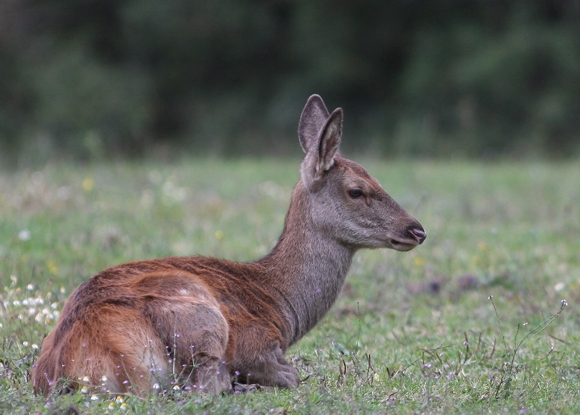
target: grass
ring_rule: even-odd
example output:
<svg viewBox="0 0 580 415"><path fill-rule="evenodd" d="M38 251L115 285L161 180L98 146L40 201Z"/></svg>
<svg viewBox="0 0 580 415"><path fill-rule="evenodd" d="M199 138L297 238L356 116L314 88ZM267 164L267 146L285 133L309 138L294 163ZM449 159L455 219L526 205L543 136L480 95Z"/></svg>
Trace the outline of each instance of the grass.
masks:
<svg viewBox="0 0 580 415"><path fill-rule="evenodd" d="M236 260L250 260L265 254L274 244L281 230L292 187L298 177L298 161L254 161L190 160L175 164L49 165L40 170L0 174L0 412L18 414L41 413L225 413L251 414L270 413L580 413L580 185L580 162L553 164L536 162L487 164L460 162L362 162L390 194L423 224L429 235L425 244L406 254L386 250L362 251L357 255L341 297L323 321L288 353L305 380L297 390L274 390L214 397L193 395L177 390L170 396L145 398L77 395L45 398L32 395L28 375L45 335L50 331L67 296L83 281L103 268L131 260L196 253Z"/></svg>

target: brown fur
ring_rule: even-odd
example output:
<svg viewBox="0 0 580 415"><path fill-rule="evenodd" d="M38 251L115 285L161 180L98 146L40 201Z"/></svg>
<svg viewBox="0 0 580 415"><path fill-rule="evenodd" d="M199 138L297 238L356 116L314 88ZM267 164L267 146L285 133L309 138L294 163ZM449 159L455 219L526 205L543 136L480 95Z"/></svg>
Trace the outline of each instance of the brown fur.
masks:
<svg viewBox="0 0 580 415"><path fill-rule="evenodd" d="M342 112L339 108L330 115L319 96L311 96L301 116L299 130L300 142L306 154L302 167L302 176L294 190L283 233L271 253L254 263L237 263L198 256L133 262L107 269L80 285L66 302L56 326L43 343L40 357L33 368L32 381L35 392L47 394L54 390L60 391L73 390L84 384L114 393L132 393L143 395L151 391L169 389L174 381L195 389L217 393L229 388L232 380L284 387L295 387L299 381L298 372L284 358L285 351L312 328L326 313L337 298L354 254L359 249L384 247L407 251L423 241L426 235L420 224L403 210L362 167L338 154L342 128ZM361 194L352 193L353 188L360 190Z"/></svg>

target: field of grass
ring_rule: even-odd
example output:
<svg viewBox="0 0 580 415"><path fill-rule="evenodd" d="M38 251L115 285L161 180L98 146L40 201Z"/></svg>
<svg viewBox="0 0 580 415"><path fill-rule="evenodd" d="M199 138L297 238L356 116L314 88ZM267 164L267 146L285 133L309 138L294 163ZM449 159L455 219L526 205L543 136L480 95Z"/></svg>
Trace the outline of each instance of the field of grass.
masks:
<svg viewBox="0 0 580 415"><path fill-rule="evenodd" d="M487 164L464 162L361 161L399 203L422 223L428 234L425 244L407 254L384 250L358 252L340 299L321 323L288 353L304 380L296 390L267 390L218 396L199 396L176 390L169 396L153 396L148 399L82 394L49 398L33 396L28 375L45 335L51 330L67 296L83 281L104 268L126 261L174 255L199 254L244 261L261 257L272 247L281 231L292 187L298 178L299 161L231 161L194 159L173 164L50 165L38 171L1 172L0 182L0 414L107 413L170 414L197 413L219 414L354 413L580 413L580 162L556 164L536 162Z"/></svg>

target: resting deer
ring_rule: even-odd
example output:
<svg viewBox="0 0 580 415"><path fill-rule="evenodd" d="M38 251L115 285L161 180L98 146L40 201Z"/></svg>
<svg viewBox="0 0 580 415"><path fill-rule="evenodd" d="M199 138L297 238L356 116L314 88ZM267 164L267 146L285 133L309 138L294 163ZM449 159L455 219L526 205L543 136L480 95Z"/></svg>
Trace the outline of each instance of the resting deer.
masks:
<svg viewBox="0 0 580 415"><path fill-rule="evenodd" d="M55 328L44 340L39 358L33 368L32 381L35 392L47 394L53 391L74 390L84 384L113 393L134 393L139 395L171 388L174 381L194 389L218 393L231 388L233 376L238 382L283 387L296 387L299 383L299 372L284 359L285 352L319 322L337 299L356 251L361 248L389 248L406 252L424 241L426 234L419 222L404 211L360 165L340 156L339 149L342 133L343 110L339 108L329 114L320 96L312 95L305 105L299 122L299 140L305 155L301 168L301 177L294 189L282 234L271 252L255 262L239 263L198 256L178 258L174 257L128 263L107 269L80 285L67 300Z"/></svg>

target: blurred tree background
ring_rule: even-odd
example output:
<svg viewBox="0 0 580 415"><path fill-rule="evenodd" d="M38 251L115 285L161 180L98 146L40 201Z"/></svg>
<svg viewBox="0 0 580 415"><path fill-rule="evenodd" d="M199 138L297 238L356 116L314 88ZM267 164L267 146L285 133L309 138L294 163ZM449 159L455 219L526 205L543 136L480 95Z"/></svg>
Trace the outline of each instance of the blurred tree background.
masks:
<svg viewBox="0 0 580 415"><path fill-rule="evenodd" d="M580 154L580 0L333 0L1 0L0 5L0 164L23 165L61 158L81 159L169 155L177 153L227 155L275 155L298 154L296 131L298 116L309 94L320 93L331 109L342 105L346 116L345 130L347 150L384 156L429 157L563 157Z"/></svg>

